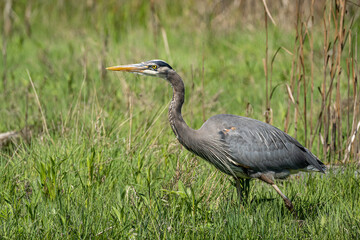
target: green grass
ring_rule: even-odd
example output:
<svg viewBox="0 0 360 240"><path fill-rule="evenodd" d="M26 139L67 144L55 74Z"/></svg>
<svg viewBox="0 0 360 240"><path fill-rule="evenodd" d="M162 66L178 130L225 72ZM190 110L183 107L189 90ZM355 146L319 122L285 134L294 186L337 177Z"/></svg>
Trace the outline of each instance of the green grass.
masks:
<svg viewBox="0 0 360 240"><path fill-rule="evenodd" d="M360 208L359 177L356 166L351 165L327 174L306 174L279 183L279 187L294 203L298 219L288 212L281 199L272 188L256 180L252 181L250 197L245 206L239 206L231 178L182 148L171 131L167 119L167 107L173 92L164 80L127 74L111 73L100 74L104 66L131 63L158 58L168 61L184 79L187 92L184 108L184 118L191 127L198 128L202 125L202 104L204 104L206 118L218 113L230 113L264 120L265 98L265 81L262 61L265 53L265 30L259 26L258 31L242 28L226 31L211 29L187 15L188 4L183 6L168 2L157 9L169 42L170 54L165 49L161 31L155 36L152 30L150 6L139 1L127 1L120 5L111 2L97 5L93 10L81 5L76 7L66 0L64 5L41 2L32 3L32 35L28 36L23 25L26 0L13 4L13 29L8 37L1 36L1 43L7 42L6 69L0 67L0 76L6 75L7 82L0 87L0 132L24 129L24 137L0 149L0 239L95 239L300 239L356 239L360 237ZM273 85L280 84L272 98L273 124L283 129L288 97L284 83L289 83L292 56L281 50L275 61L273 73ZM281 46L292 50L295 32L269 27L269 48L272 54ZM317 54L315 61L321 67L322 35L319 31L314 38ZM321 87L322 70L319 66L315 71L315 87ZM203 63L204 67L204 97L201 86ZM300 128L297 136L301 143L305 137ZM252 113L245 113L248 102L252 107ZM319 101L321 95L315 91L315 101ZM292 124L289 133L295 133ZM6 63L1 57L0 66Z"/></svg>

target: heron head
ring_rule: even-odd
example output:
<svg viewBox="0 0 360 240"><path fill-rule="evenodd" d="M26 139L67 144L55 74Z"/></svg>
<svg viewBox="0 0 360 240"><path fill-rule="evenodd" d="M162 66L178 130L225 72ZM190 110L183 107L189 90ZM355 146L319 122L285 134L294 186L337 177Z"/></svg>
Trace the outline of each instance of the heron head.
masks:
<svg viewBox="0 0 360 240"><path fill-rule="evenodd" d="M159 77L161 78L165 78L166 80L167 75L170 70L173 70L171 66L167 63L165 61L159 60L152 60L144 62L135 64L126 65L123 65L105 68L108 70L117 71L121 71L130 72L142 75Z"/></svg>

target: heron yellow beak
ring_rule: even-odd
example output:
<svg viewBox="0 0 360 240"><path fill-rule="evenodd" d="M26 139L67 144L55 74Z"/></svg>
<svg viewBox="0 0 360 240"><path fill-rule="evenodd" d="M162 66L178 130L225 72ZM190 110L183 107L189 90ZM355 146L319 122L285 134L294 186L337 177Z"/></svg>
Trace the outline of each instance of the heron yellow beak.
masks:
<svg viewBox="0 0 360 240"><path fill-rule="evenodd" d="M142 72L149 68L146 65L142 64L131 64L129 65L124 65L109 67L105 68L108 70L115 71L135 72L135 73L139 72Z"/></svg>

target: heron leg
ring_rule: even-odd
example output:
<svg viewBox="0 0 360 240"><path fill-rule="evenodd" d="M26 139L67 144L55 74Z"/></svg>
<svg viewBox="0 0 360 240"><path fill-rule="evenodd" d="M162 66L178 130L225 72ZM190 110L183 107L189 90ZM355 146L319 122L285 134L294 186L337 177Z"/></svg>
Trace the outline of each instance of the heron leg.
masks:
<svg viewBox="0 0 360 240"><path fill-rule="evenodd" d="M239 178L235 178L236 185L238 198L239 199L239 203L241 204L245 201L244 200L248 198L250 183L250 179Z"/></svg>
<svg viewBox="0 0 360 240"><path fill-rule="evenodd" d="M292 202L287 198L285 194L283 194L276 184L275 185L274 181L264 174L260 176L259 179L271 185L276 191L283 199L286 207L288 208L290 212L293 212L294 208Z"/></svg>

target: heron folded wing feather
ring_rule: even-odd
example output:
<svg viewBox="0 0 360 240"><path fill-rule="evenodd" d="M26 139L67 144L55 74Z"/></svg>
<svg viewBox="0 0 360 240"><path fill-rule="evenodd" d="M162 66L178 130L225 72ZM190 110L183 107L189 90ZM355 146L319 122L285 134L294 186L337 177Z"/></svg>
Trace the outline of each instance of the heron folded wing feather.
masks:
<svg viewBox="0 0 360 240"><path fill-rule="evenodd" d="M274 134L274 132L267 129L251 129L257 133L253 135L245 129L238 129L230 132L224 137L224 140L228 146L233 160L247 166L256 171L280 171L284 169L295 170L304 168L310 164L306 161L306 157L301 150L292 142L285 138L283 139L279 138L279 134ZM268 139L265 139L267 135Z"/></svg>
<svg viewBox="0 0 360 240"><path fill-rule="evenodd" d="M199 130L200 135L207 141L210 136L221 140L224 144L222 151L226 150L232 161L227 161L233 165L242 166L246 166L249 170L261 172L272 171L277 172L306 169L310 164L320 171L323 171L321 162L295 139L284 132L273 126L257 120L239 116L226 114L216 115L207 120Z"/></svg>
<svg viewBox="0 0 360 240"><path fill-rule="evenodd" d="M319 165L313 155L309 155L307 149L302 146L299 142L284 132L273 126L257 120L239 116L224 114L211 117L201 128L208 131L218 126L218 132L227 147L233 161L245 166L256 171L280 171L284 169L291 170L295 170L305 168L310 164L319 169Z"/></svg>

